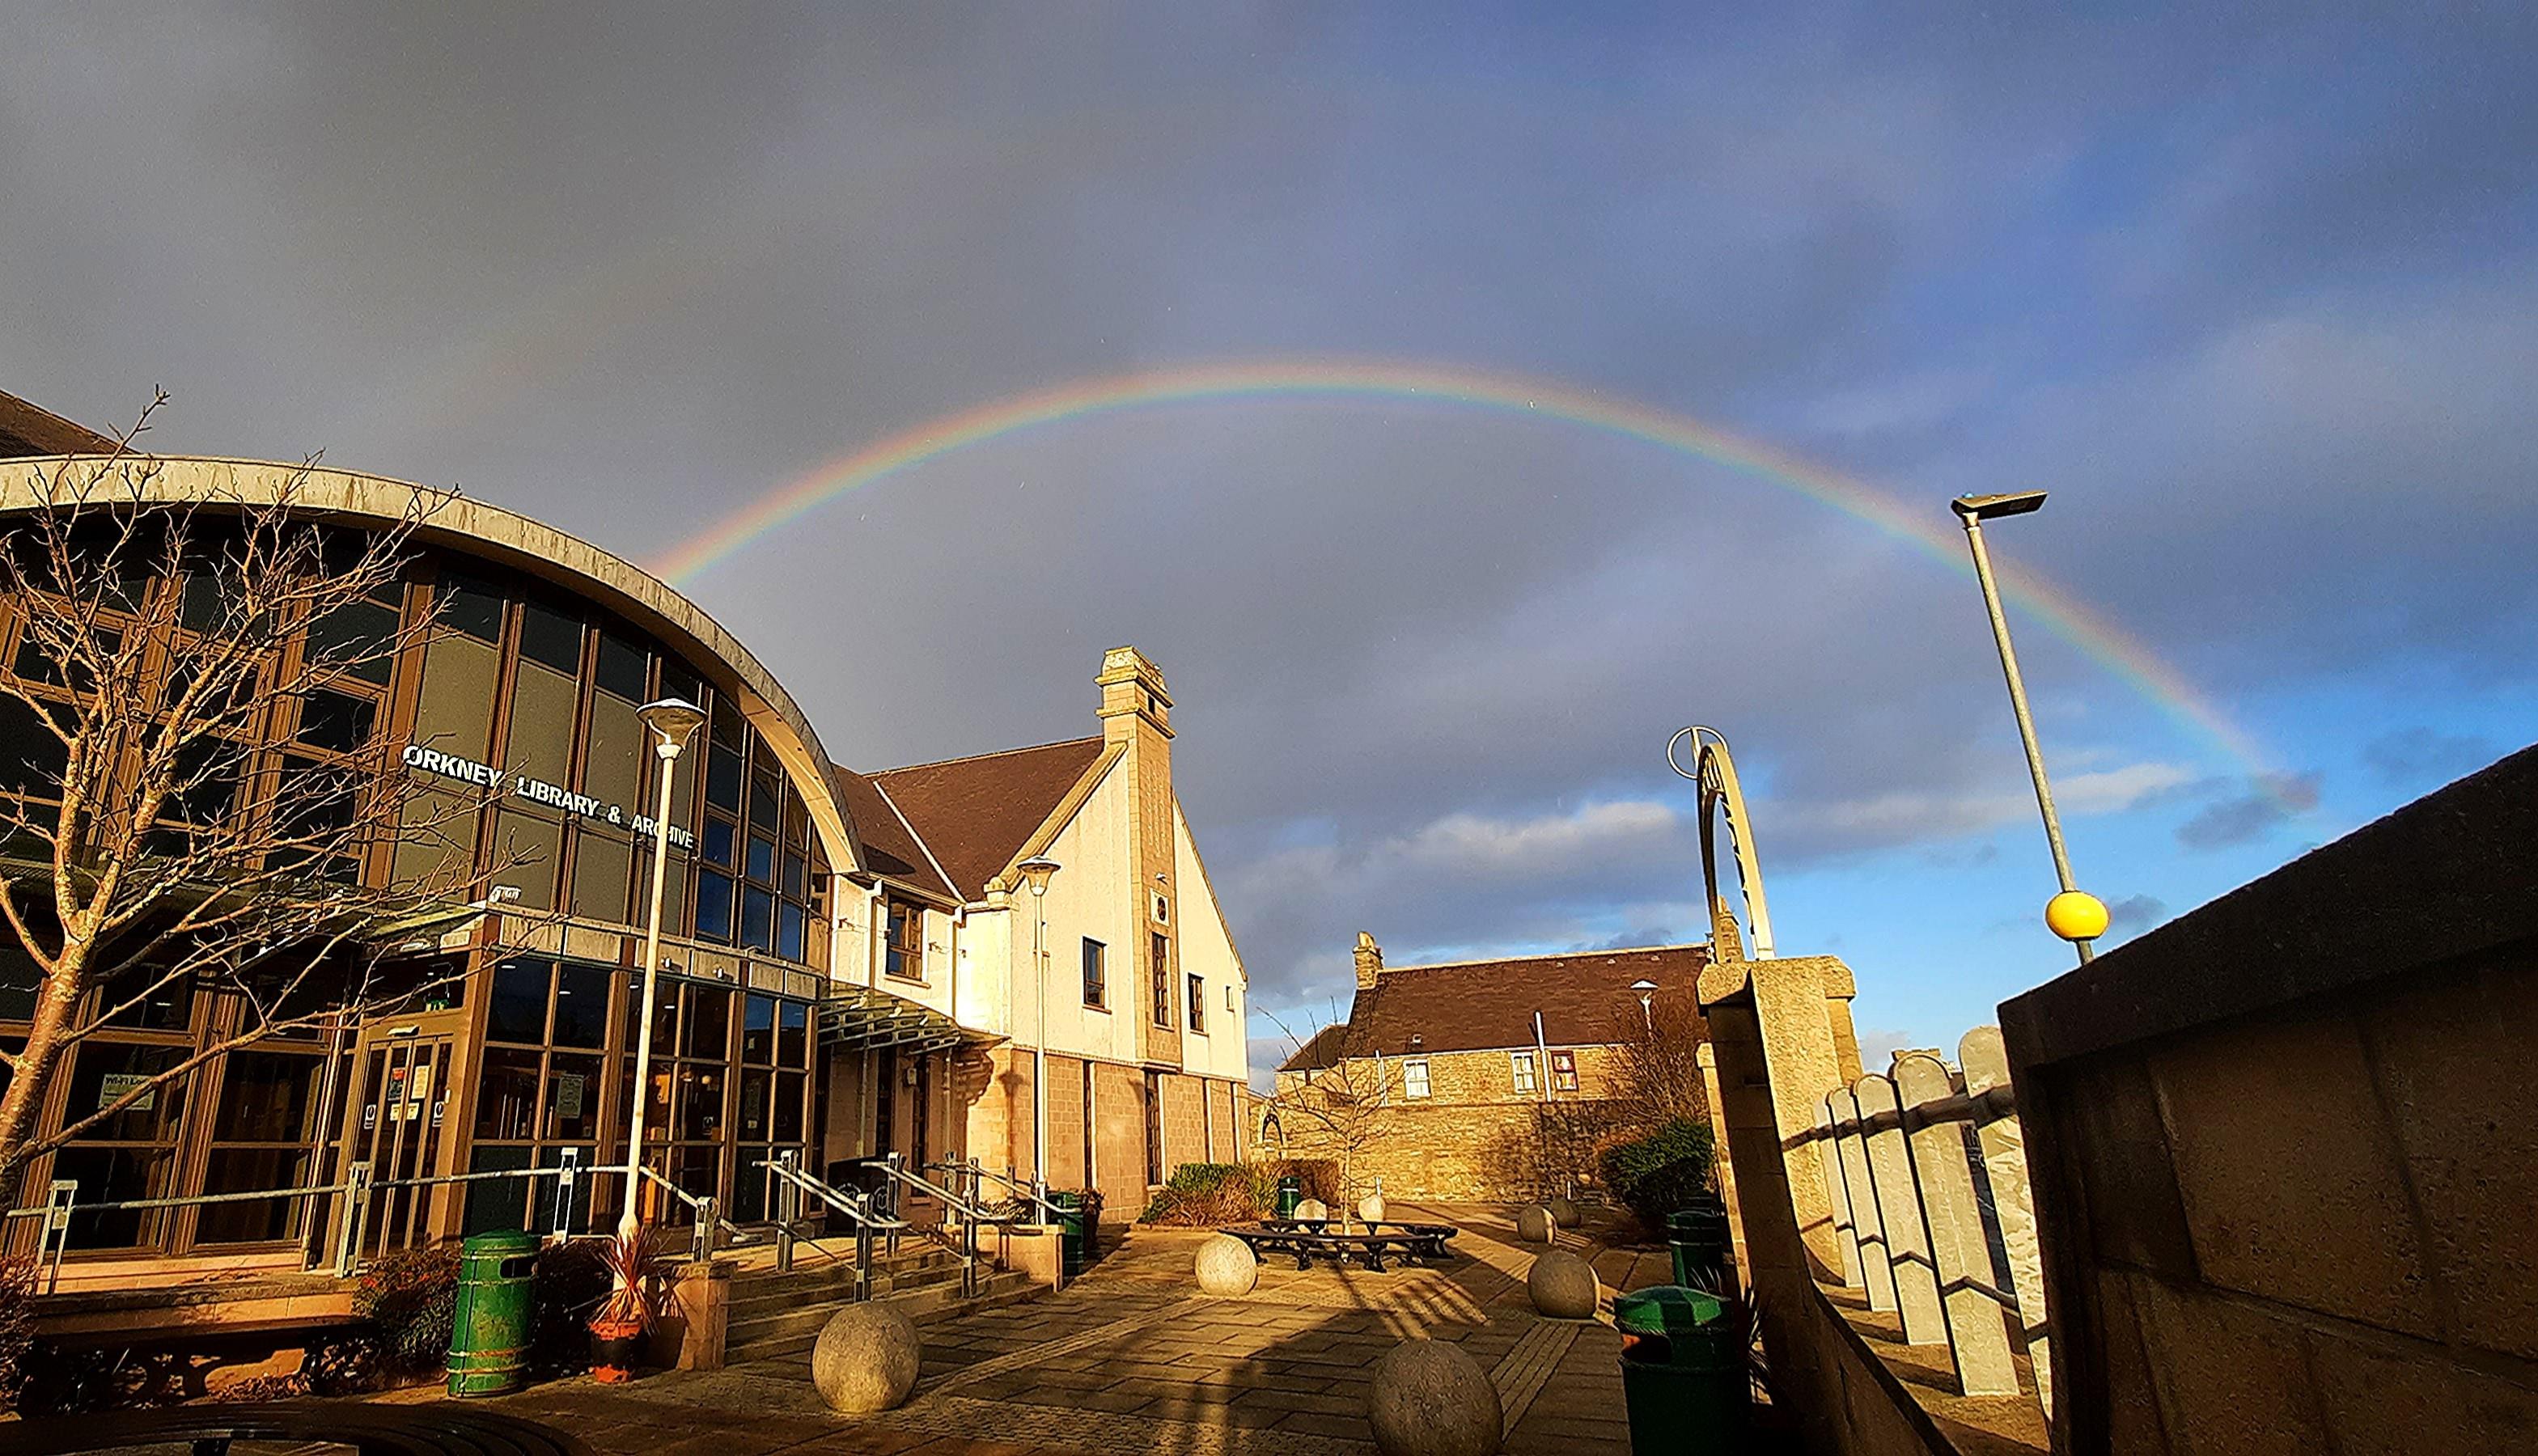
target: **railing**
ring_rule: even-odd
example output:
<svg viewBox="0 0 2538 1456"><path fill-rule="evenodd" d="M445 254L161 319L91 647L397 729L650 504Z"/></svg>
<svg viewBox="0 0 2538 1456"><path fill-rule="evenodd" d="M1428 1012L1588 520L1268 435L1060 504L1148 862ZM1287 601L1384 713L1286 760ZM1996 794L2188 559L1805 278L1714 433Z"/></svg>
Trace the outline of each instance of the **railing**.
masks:
<svg viewBox="0 0 2538 1456"><path fill-rule="evenodd" d="M869 1162L892 1180L938 1200L949 1210L959 1215L960 1235L957 1241L938 1233L962 1258L964 1297L975 1296L979 1289L977 1228L983 1224L1009 1223L1013 1220L992 1218L979 1207L903 1166L901 1156L897 1152Z"/></svg>
<svg viewBox="0 0 2538 1456"><path fill-rule="evenodd" d="M1062 1217L1066 1211L1046 1198L1044 1186L1035 1181L1027 1184L1019 1180L1010 1164L1002 1174L985 1167L980 1159L973 1157L964 1161L947 1161L931 1164L936 1170L968 1174L972 1202L983 1206L983 1180L993 1180L1004 1188L1012 1197L1035 1205L1053 1222Z"/></svg>
<svg viewBox="0 0 2538 1456"><path fill-rule="evenodd" d="M875 1212L870 1191L840 1191L799 1167L799 1151L787 1149L776 1158L759 1162L776 1181L776 1268L789 1273L794 1264L794 1228L802 1217L801 1199L806 1194L848 1218L853 1224L855 1240L853 1297L858 1303L872 1296L874 1233L884 1233L895 1253L897 1233L910 1225L894 1216Z"/></svg>

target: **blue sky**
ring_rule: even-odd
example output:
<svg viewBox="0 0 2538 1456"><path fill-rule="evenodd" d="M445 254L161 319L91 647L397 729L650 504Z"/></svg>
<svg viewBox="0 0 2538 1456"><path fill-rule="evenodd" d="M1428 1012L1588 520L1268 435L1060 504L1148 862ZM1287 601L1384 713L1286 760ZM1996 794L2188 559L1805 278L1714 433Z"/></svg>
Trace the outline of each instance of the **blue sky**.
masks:
<svg viewBox="0 0 2538 1456"><path fill-rule="evenodd" d="M1072 378L1205 360L1377 357L1540 376L1747 433L1944 515L1950 495L2044 486L2053 503L1992 539L2155 652L2261 748L2243 762L2024 616L2015 617L2080 876L2137 934L2538 736L2538 617L2527 582L2538 534L2538 93L2527 6L2116 8L1831 7L1122 6L697 7L371 9L82 4L26 11L0 63L0 384L100 426L167 386L160 448L330 461L464 489L646 560L820 462L929 419ZM1163 663L1177 695L1179 784L1265 1010L1300 1031L1346 998L1352 937L1371 930L1394 961L1699 936L1691 798L1661 749L1689 721L1725 729L1747 773L1782 949L1841 954L1860 977L1859 1023L1885 1039L1939 1044L2068 962L2037 919L2052 881L1970 581L1822 504L1703 462L1564 427L1392 401L1204 404L1083 421L948 456L799 522L698 581L694 594L777 669L845 761L869 768L1085 732L1100 649L1132 640Z"/></svg>

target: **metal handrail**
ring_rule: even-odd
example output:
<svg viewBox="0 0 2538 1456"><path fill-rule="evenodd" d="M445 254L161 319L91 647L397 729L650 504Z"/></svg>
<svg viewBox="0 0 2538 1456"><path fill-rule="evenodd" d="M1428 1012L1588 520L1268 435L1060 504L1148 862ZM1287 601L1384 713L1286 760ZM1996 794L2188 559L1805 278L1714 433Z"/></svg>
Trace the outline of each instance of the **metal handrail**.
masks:
<svg viewBox="0 0 2538 1456"><path fill-rule="evenodd" d="M953 1246L963 1260L963 1292L965 1297L975 1297L979 1289L978 1264L979 1256L977 1231L981 1224L996 1222L965 1200L902 1166L899 1154L893 1153L875 1162L889 1178L933 1196L960 1215L961 1238ZM934 1235L950 1245L950 1237L937 1228Z"/></svg>
<svg viewBox="0 0 2538 1456"><path fill-rule="evenodd" d="M945 1162L932 1165L946 1170L965 1169L974 1178L993 1179L1016 1197L1027 1200L1054 1218L1062 1218L1066 1210L1052 1202L1033 1185L1023 1183L1010 1169L1002 1174L984 1166L979 1159L973 1158L965 1162Z"/></svg>
<svg viewBox="0 0 2538 1456"><path fill-rule="evenodd" d="M965 1222L996 1222L962 1198L899 1164L895 1159L884 1159L878 1164L887 1175L937 1199L961 1215Z"/></svg>
<svg viewBox="0 0 2538 1456"><path fill-rule="evenodd" d="M793 1186L814 1196L861 1224L888 1231L903 1230L915 1226L905 1220L870 1213L868 1195L862 1195L863 1207L859 1208L850 1200L854 1198L795 1166L778 1159L765 1159L752 1164L767 1169Z"/></svg>
<svg viewBox="0 0 2538 1456"><path fill-rule="evenodd" d="M854 1224L854 1298L861 1302L873 1296L873 1233L881 1229L895 1254L899 1232L913 1225L894 1215L875 1215L870 1192L858 1190L850 1194L834 1187L799 1167L799 1151L787 1149L776 1158L759 1161L778 1182L776 1264L779 1271L789 1272L794 1264L794 1226L800 1216L799 1196L805 1191L847 1216ZM965 1283L974 1282L974 1273L965 1269Z"/></svg>

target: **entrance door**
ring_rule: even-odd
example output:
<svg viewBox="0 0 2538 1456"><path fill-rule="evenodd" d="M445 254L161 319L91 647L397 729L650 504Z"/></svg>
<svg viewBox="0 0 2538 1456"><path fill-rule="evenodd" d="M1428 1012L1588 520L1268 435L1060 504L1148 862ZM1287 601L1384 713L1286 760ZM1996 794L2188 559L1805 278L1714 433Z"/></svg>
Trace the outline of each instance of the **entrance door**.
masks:
<svg viewBox="0 0 2538 1456"><path fill-rule="evenodd" d="M357 1091L348 1105L346 1140L353 1161L370 1164L372 1191L359 1246L365 1255L430 1243L446 1231L440 1227L447 1184L397 1186L407 1180L430 1178L450 1172L457 1039L454 1026L429 1030L413 1022L365 1027L356 1043Z"/></svg>

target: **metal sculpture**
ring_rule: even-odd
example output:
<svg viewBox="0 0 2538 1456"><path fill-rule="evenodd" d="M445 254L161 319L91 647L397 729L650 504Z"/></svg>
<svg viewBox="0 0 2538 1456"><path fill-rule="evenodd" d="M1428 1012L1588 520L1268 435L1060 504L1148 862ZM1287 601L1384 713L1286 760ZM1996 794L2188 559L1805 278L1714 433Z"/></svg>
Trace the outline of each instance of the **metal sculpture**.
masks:
<svg viewBox="0 0 2538 1456"><path fill-rule="evenodd" d="M1773 960L1773 942L1750 817L1740 788L1726 740L1715 730L1699 725L1683 728L1668 743L1666 755L1670 768L1699 785L1700 841L1705 893L1711 924L1713 961L1748 960L1738 919L1720 893L1715 837L1718 821L1723 811L1740 893L1751 924L1752 960ZM1687 770L1678 758L1678 748L1688 737L1698 750L1695 766Z"/></svg>

